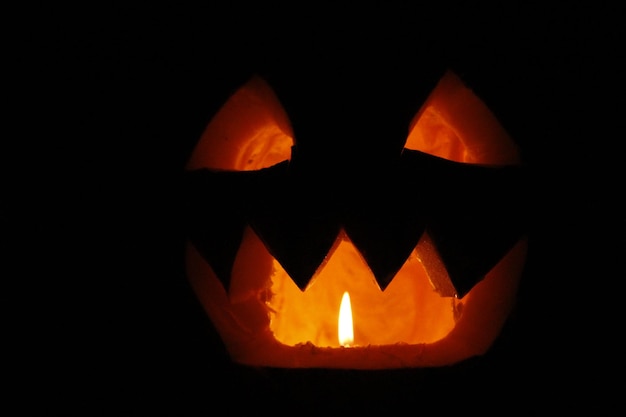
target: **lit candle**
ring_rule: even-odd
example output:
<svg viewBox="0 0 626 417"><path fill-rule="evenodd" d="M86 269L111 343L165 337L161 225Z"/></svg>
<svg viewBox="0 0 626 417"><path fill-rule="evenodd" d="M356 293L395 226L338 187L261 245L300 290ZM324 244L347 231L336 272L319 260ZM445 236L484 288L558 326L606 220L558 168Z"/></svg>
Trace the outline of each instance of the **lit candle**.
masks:
<svg viewBox="0 0 626 417"><path fill-rule="evenodd" d="M353 327L353 323L351 305L349 293L346 290L343 295L340 307L338 321L338 334L339 342L341 346L348 347L352 345L354 341Z"/></svg>

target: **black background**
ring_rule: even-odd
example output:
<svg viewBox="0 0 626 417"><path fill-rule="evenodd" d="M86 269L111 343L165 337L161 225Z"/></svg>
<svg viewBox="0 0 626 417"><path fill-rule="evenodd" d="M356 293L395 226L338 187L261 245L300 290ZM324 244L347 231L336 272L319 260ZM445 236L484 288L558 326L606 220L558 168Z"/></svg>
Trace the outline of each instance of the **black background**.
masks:
<svg viewBox="0 0 626 417"><path fill-rule="evenodd" d="M457 409L532 412L546 405L572 410L584 407L611 409L623 389L619 336L622 328L619 289L625 274L619 264L626 254L621 152L623 14L604 6L508 6L504 8L447 5L345 6L295 3L288 7L221 5L193 8L153 6L26 7L11 17L14 28L7 39L6 83L10 105L3 180L7 197L2 205L7 271L3 294L8 397L24 412L34 406L58 414L159 415L224 414L251 409L308 414L337 410L361 413L395 412L410 407L411 413ZM481 96L520 145L536 186L530 251L517 306L489 354L449 368L370 372L319 370L253 369L232 364L220 340L186 282L183 265L184 238L177 192L183 167L204 127L225 99L254 72L294 82L309 80L317 87L299 103L312 111L339 107L337 97L348 81L360 91L372 85L372 103L376 103L377 85L409 86L416 91L429 91L434 74L451 67ZM397 98L386 94L384 108L406 111L406 91L397 91Z"/></svg>

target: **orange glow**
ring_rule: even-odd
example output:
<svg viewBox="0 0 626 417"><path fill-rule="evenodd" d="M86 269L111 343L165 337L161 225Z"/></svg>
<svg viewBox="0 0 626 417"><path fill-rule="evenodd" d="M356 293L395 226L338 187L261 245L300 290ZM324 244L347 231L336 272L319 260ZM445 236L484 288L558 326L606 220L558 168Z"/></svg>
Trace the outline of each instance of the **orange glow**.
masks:
<svg viewBox="0 0 626 417"><path fill-rule="evenodd" d="M206 168L221 170L249 171L268 167L290 158L293 136L288 118L274 93L264 81L254 78L235 93L219 111L204 131L186 166L187 170ZM245 114L246 123L240 123L241 114Z"/></svg>
<svg viewBox="0 0 626 417"><path fill-rule="evenodd" d="M349 294L346 290L342 297L338 318L338 339L341 346L347 347L352 346L354 342L353 323L351 304Z"/></svg>
<svg viewBox="0 0 626 417"><path fill-rule="evenodd" d="M451 297L441 297L434 289L423 266L414 252L383 293L380 289L369 268L356 248L345 234L341 233L327 262L322 267L304 292L300 290L277 262L273 262L271 297L267 302L271 312L270 328L278 341L291 346L310 342L317 346L340 347L336 334L337 313L342 295L346 290L350 293L354 324L354 338L359 341L359 345L382 345L402 342L412 344L433 342L445 336L454 326L456 313L461 307L461 301Z"/></svg>
<svg viewBox="0 0 626 417"><path fill-rule="evenodd" d="M454 75L450 73L443 77L422 108L415 116L411 123L408 136L404 148L417 150L458 162L502 165L514 165L520 163L518 148L484 103Z"/></svg>
<svg viewBox="0 0 626 417"><path fill-rule="evenodd" d="M444 271L427 271L420 258L439 257L426 232L386 290L381 291L370 269L345 232L340 232L333 247L305 290L301 291L268 251L254 231L247 227L231 275L230 288L224 288L209 266L191 246L188 255L188 272L193 286L235 362L264 366L360 368L365 369L445 365L484 353L497 336L512 307L526 253L526 243L523 239L497 266L462 299L455 298L443 264L439 267ZM290 159L294 141L289 121L277 98L267 84L255 78L235 93L208 126L191 156L187 169L252 170L263 168ZM452 73L447 72L409 126L405 147L459 162L490 164L516 164L520 162L517 147L484 104ZM343 294L349 294L348 306L352 320L352 340L344 334L338 316L343 319ZM350 345L352 349L332 349Z"/></svg>

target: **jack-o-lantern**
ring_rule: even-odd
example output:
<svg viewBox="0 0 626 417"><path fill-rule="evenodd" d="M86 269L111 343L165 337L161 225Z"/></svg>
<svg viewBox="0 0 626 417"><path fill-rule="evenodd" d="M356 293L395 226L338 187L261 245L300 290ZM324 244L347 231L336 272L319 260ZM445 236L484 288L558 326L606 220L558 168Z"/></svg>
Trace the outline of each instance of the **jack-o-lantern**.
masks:
<svg viewBox="0 0 626 417"><path fill-rule="evenodd" d="M439 366L456 363L487 352L501 331L515 303L527 249L524 213L524 177L517 146L483 102L450 70L444 74L412 120L407 120L407 137L401 152L369 168L334 180L331 168L319 167L310 174L311 160L305 159L280 98L263 78L254 77L238 89L214 116L201 137L186 166L187 226L189 237L186 265L191 284L235 363L257 366L306 368L311 367L369 369Z"/></svg>

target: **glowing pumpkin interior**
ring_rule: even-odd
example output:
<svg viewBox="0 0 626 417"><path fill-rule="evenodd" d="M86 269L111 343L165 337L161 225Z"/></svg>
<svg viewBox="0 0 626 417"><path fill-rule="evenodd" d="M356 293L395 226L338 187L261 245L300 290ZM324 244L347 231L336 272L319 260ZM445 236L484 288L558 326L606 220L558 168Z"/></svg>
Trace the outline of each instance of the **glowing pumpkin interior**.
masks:
<svg viewBox="0 0 626 417"><path fill-rule="evenodd" d="M385 290L381 291L364 259L345 233L340 233L334 246L305 290L301 291L269 252L254 231L248 227L238 252L231 277L230 288L224 288L209 265L189 243L187 265L190 282L235 362L257 366L288 367L318 367L368 369L437 366L455 363L486 352L500 332L513 306L526 254L526 242L523 238L467 295L460 299L450 293L444 266L427 272L423 262L427 257L436 264L437 252L425 233L413 252ZM291 158L291 148L295 144L288 117L271 88L261 79L253 78L232 96L210 122L193 152L186 168L190 170L205 168L216 170L250 171L268 167ZM519 154L515 144L482 101L451 72L447 72L409 125L405 148L417 150L458 162L503 165L519 164ZM339 314L344 292L349 293L352 318L353 340L348 343L339 338Z"/></svg>

